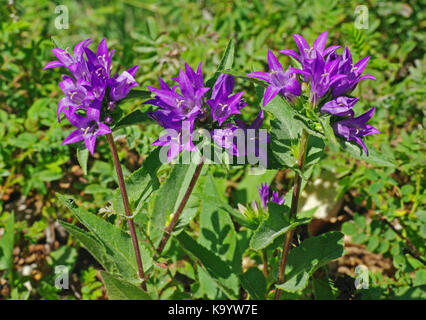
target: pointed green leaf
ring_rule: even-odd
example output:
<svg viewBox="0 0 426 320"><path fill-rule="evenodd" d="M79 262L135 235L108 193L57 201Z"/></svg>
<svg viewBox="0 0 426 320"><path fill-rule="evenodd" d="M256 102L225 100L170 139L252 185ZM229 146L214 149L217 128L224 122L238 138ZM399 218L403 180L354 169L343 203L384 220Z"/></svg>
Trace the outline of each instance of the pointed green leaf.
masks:
<svg viewBox="0 0 426 320"><path fill-rule="evenodd" d="M127 281L116 277L104 271L101 271L101 275L107 290L109 300L152 300L151 296L146 292Z"/></svg>
<svg viewBox="0 0 426 320"><path fill-rule="evenodd" d="M373 147L366 144L368 150L368 154L367 156L361 147L355 143L351 141L347 141L339 137L339 141L342 148L348 152L357 159L365 161L376 166L391 167L395 166L394 159L390 158Z"/></svg>
<svg viewBox="0 0 426 320"><path fill-rule="evenodd" d="M162 230L165 228L170 215L175 213L188 188L188 187L196 168L196 164L175 164L167 181L162 184L157 194L151 218L150 228L156 228ZM158 241L161 239L151 239L154 241Z"/></svg>
<svg viewBox="0 0 426 320"><path fill-rule="evenodd" d="M102 242L106 249L107 254L114 260L121 275L130 281L137 283L140 281L137 272L137 265L131 238L129 234L120 229L94 214L85 211L79 208L75 203L70 201L71 199L58 194L58 198L71 210L78 219L98 240ZM144 269L147 270L152 266L152 260L150 261L143 261Z"/></svg>
<svg viewBox="0 0 426 320"><path fill-rule="evenodd" d="M236 276L232 271L228 263L225 262L222 258L195 241L195 240L184 231L183 231L176 236L183 249L196 258L201 262L203 266L206 270L217 283L218 285L230 299L236 299L236 296L233 291L228 287L228 283L234 283Z"/></svg>
<svg viewBox="0 0 426 320"><path fill-rule="evenodd" d="M214 183L213 179L210 174L206 180L204 191L204 194L208 194L212 196L202 202L202 206L199 223L200 223L200 235L198 241L201 245L213 252L222 258L222 260L228 263L235 273L239 273L242 265L242 256L236 257L236 250L237 244L236 233L232 221L227 213L217 207L217 203L221 201ZM234 295L238 295L239 287L239 282L237 277L234 277L226 282L227 287L233 290Z"/></svg>
<svg viewBox="0 0 426 320"><path fill-rule="evenodd" d="M303 241L298 247L291 249L289 254L288 259L285 277L285 283L276 286L285 291L292 292L301 291L307 286L309 278L317 269L331 261L344 255L344 245L343 241L344 235L340 232L329 232L318 236L309 238Z"/></svg>
<svg viewBox="0 0 426 320"><path fill-rule="evenodd" d="M222 71L222 70L226 70L231 69L233 64L235 51L235 45L233 40L232 39L229 41L221 60L215 73L213 77L206 82L206 86L211 88L214 84Z"/></svg>
<svg viewBox="0 0 426 320"><path fill-rule="evenodd" d="M114 131L119 129L122 128L134 125L139 124L152 119L148 117L145 113L140 110L136 110L125 116L116 123L112 130Z"/></svg>
<svg viewBox="0 0 426 320"><path fill-rule="evenodd" d="M249 269L240 277L243 288L247 291L251 298L255 300L265 300L267 285L266 280L262 272L256 267L253 267Z"/></svg>
<svg viewBox="0 0 426 320"><path fill-rule="evenodd" d="M96 237L87 232L82 229L75 226L67 223L63 221L59 221L59 224L65 228L74 238L78 240L95 259L108 271L115 274L118 270L115 263L107 253L106 248Z"/></svg>
<svg viewBox="0 0 426 320"><path fill-rule="evenodd" d="M276 238L293 229L300 225L308 223L312 219L308 218L295 219L297 220L291 222L289 218L289 214L290 208L286 205L279 205L270 201L268 204L268 217L260 224L258 228L253 235L250 243L250 247L254 250L260 250L265 248L271 244Z"/></svg>
<svg viewBox="0 0 426 320"><path fill-rule="evenodd" d="M79 145L76 150L77 154L77 159L83 171L84 175L87 175L87 166L89 151L84 145Z"/></svg>

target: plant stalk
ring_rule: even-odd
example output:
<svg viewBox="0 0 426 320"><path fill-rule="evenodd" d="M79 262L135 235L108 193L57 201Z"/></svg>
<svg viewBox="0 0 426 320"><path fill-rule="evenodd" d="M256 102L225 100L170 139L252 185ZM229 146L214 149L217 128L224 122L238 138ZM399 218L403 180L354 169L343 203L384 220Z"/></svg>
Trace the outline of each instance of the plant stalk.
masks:
<svg viewBox="0 0 426 320"><path fill-rule="evenodd" d="M113 137L111 133L106 135L106 136L113 158L114 163L118 179L121 195L126 216L131 217L132 216L131 212L127 193L120 162L118 156L117 151ZM138 268L138 273L139 277L142 281L141 287L145 291L147 290L146 283L145 275L142 262L139 245L136 233L134 224L133 219L129 218L127 220L134 249Z"/></svg>
<svg viewBox="0 0 426 320"><path fill-rule="evenodd" d="M193 176L181 202L180 203L178 208L174 215L172 220L165 230L165 231L158 247L157 250L158 255L161 255L162 252L167 243L180 216L193 190L200 175L204 162L202 159L197 166Z"/></svg>
<svg viewBox="0 0 426 320"><path fill-rule="evenodd" d="M286 233L286 235L283 246L283 250L279 268L277 284L281 284L284 282L285 270L287 262L290 247L294 233L294 228ZM300 174L296 174L296 183L294 189L293 188L292 201L290 211L290 218L295 218L297 214L299 200L302 181L302 178ZM307 144L309 135L305 129L303 129L301 138L300 143L300 149L298 161L298 167L301 172L303 172L304 163L307 150ZM276 300L280 300L281 290L282 289L276 288L274 298Z"/></svg>

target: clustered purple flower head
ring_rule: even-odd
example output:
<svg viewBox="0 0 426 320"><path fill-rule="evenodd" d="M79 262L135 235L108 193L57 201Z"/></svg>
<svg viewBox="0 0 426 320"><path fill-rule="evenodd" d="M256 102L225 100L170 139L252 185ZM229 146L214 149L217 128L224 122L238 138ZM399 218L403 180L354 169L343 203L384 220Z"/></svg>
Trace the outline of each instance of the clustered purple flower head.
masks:
<svg viewBox="0 0 426 320"><path fill-rule="evenodd" d="M51 61L44 68L66 67L73 76L63 75L59 85L65 96L60 100L57 110L58 123L63 112L70 123L78 128L64 140L63 144L75 143L83 140L90 153L94 153L97 136L111 133L111 129L103 122L111 123L112 119L108 114L101 122L101 115L107 110L102 110L104 105L109 112L113 109L117 101L123 99L137 83L134 78L138 65L131 68L121 73L110 76L111 62L114 50L109 51L105 38L100 42L95 53L87 47L93 42L89 38L74 46L74 55L63 49L55 48L51 50L58 60Z"/></svg>
<svg viewBox="0 0 426 320"><path fill-rule="evenodd" d="M300 73L304 74L305 72L301 70L292 68L288 68L285 72L282 66L272 52L273 51L268 50L268 64L270 71L269 73L259 71L247 74L248 77L252 77L260 79L266 81L269 85L265 91L263 102L263 106L267 105L278 93L287 98L290 102L294 96L300 96L301 92L301 88L299 83L296 78L296 74Z"/></svg>
<svg viewBox="0 0 426 320"><path fill-rule="evenodd" d="M327 113L337 117L344 117L344 120L338 121L333 126L335 133L350 141L354 141L361 146L367 154L367 150L361 138L363 136L380 132L376 128L365 124L373 115L375 107L362 116L355 118L353 108L359 98L348 96L360 81L367 79L377 80L373 75L362 75L370 57L364 57L354 65L349 48L345 47L342 54L337 54L336 50L341 47L335 45L327 47L328 30L318 36L312 47L308 43L301 35L295 34L294 39L298 48L299 52L289 49L281 50L280 53L290 56L300 63L301 69L290 67L285 71L272 52L268 50L268 65L271 72L253 72L246 75L266 81L269 84L265 91L263 102L263 107L279 94L291 102L296 97L301 95L301 87L297 75L299 74L310 90L310 103L315 108L320 106L320 113Z"/></svg>
<svg viewBox="0 0 426 320"><path fill-rule="evenodd" d="M271 201L280 205L284 204L284 196L283 194L280 198L277 191L273 191L272 194L271 198L270 196L270 187L266 182L259 187L257 187L258 189L262 207L266 210L267 210L267 204L270 200Z"/></svg>
<svg viewBox="0 0 426 320"><path fill-rule="evenodd" d="M192 134L195 129L204 128L209 130L215 143L224 148L233 155L239 155L234 140L237 129L246 129L244 123L232 121L232 116L239 114L246 104L242 98L244 91L233 94L235 83L234 77L228 74L221 74L216 81L213 88L205 87L202 72L201 62L196 72L187 63L184 70L180 69L178 77L172 79L178 84L170 88L160 77L160 88L148 86L148 90L156 94L155 98L144 103L158 106L157 110L149 112L148 115L165 129L167 133L152 143L159 146L169 146L168 155L169 162L183 150L194 151L195 147L191 139ZM259 128L263 120L263 112L261 118L257 119L249 128ZM205 95L210 89L212 93L209 99Z"/></svg>

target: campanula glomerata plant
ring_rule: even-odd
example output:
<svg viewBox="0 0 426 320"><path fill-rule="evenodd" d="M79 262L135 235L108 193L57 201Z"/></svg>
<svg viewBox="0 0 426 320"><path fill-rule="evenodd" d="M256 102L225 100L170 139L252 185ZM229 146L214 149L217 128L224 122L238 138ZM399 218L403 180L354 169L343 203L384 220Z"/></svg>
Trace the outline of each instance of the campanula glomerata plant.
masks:
<svg viewBox="0 0 426 320"><path fill-rule="evenodd" d="M358 149L358 157L369 158L369 151L365 143L365 136L380 133L377 129L367 123L374 114L375 107L359 116L355 107L360 98L352 95L359 82L365 79L376 79L370 75L363 75L369 56L354 64L348 46L338 55L339 45L326 46L328 35L327 30L319 35L311 47L301 35L293 35L299 52L288 48L279 52L292 58L292 65L284 67L270 49L267 53L268 71L257 71L244 75L232 69L235 46L230 41L215 75L205 82L201 62L195 71L187 63L170 84L160 77L159 88L147 84L148 91L137 91L144 101L136 112L145 114L144 121L153 120L165 130L152 144L158 147L147 156L140 168L124 179L110 127L115 106L139 84L134 79L138 65L111 77L111 60L114 50L108 51L105 38L94 53L88 47L92 40L85 40L75 46L73 55L62 49L52 49L57 58L44 68L66 67L71 76L65 74L59 85L66 96L60 100L57 112L59 122L62 115L76 128L62 144L83 141L93 155L97 137L105 135L110 146L117 172L119 187L114 197L112 210L127 220L129 233L64 201L90 232L79 230L64 222L60 223L72 234L79 239L104 267L102 277L112 297L116 289L129 298L162 298L156 289L158 279L166 277L175 282L173 273L158 270L152 265L173 260L168 255L173 246L179 245L184 252L200 263L201 270L219 285L218 290L229 298L237 298L242 284L247 280L240 270L244 252L220 254L237 245L237 233L244 232L249 240L245 248L263 261L263 274L256 274L256 280L265 283L262 296L248 288L251 298L280 299L282 291L293 292L305 289L313 272L330 261L343 255L343 234L336 232L296 240L295 235L312 220L312 214L300 211L299 205L301 191L309 181L312 169L324 156L326 144L337 144L353 153ZM249 199L250 207L239 203L237 210L223 201L206 163L208 154L202 153L194 163L170 164L171 160L178 160L186 154L200 151L193 138L201 129L208 134L216 148L222 148L232 157L244 157L264 151L268 154L266 169L287 168L295 172L294 186L281 196L266 182L258 186L259 200ZM238 80L254 84L259 103L256 118L249 126L242 117L248 103L243 99L244 91L235 90ZM170 166L171 173L161 185L156 175L163 166ZM201 231L199 237L187 228L198 214ZM270 118L269 131L266 139L260 139L260 129L264 124L265 115ZM220 232L221 228L228 235L214 245L209 240L215 232ZM271 259L271 252L281 247L279 259ZM242 134L245 140L243 150L237 145ZM160 158L162 150L166 151L167 159ZM233 223L241 226L237 232ZM257 142L249 147L250 139Z"/></svg>

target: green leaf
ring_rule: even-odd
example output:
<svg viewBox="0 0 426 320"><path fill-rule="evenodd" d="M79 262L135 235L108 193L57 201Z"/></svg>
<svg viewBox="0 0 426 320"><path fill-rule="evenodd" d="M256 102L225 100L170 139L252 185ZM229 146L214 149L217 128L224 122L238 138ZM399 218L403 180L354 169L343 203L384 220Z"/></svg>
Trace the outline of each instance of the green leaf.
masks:
<svg viewBox="0 0 426 320"><path fill-rule="evenodd" d="M271 145L274 156L281 164L287 167L292 168L297 165L297 160L295 157L293 149L297 146L301 136L302 131L302 127L296 119L297 113L289 104L285 99L277 95L277 96L268 103L264 108L264 109L272 114L275 118L270 122L271 126ZM262 91L262 97L263 95L263 89Z"/></svg>
<svg viewBox="0 0 426 320"><path fill-rule="evenodd" d="M106 248L101 241L99 241L96 237L80 228L62 221L59 221L59 224L65 228L73 237L79 241L99 263L103 266L105 270L109 271L110 273L114 273L118 272L117 266L107 253Z"/></svg>
<svg viewBox="0 0 426 320"><path fill-rule="evenodd" d="M265 300L266 290L267 285L266 280L262 272L256 267L251 267L253 268L248 269L245 273L240 276L241 283L243 287L248 293L252 299L257 300Z"/></svg>
<svg viewBox="0 0 426 320"><path fill-rule="evenodd" d="M330 124L330 116L325 116L327 117L318 117L319 120L321 124L326 138L328 143L328 146L334 151L338 151L338 142L335 135L334 131Z"/></svg>
<svg viewBox="0 0 426 320"><path fill-rule="evenodd" d="M151 218L152 223L149 227L154 227L163 230L165 227L169 217L172 214L176 211L188 187L196 168L196 164L175 164L167 181L161 185L156 198Z"/></svg>
<svg viewBox="0 0 426 320"><path fill-rule="evenodd" d="M13 255L12 255L14 243L14 215L15 214L11 213L7 222L5 226L4 233L0 239L0 270L9 270L12 266L12 261Z"/></svg>
<svg viewBox="0 0 426 320"><path fill-rule="evenodd" d="M334 285L331 279L327 276L327 278L325 279L319 279L315 278L313 279L313 283L314 295L316 300L335 300L338 293L338 289L334 287Z"/></svg>
<svg viewBox="0 0 426 320"><path fill-rule="evenodd" d="M105 247L107 253L116 264L121 276L132 282L136 283L140 282L137 271L137 265L131 238L129 234L120 229L92 213L89 213L79 208L72 200L62 195L58 194L58 198L70 209L82 224L86 226L89 230ZM144 270L148 270L152 265L152 260L143 259Z"/></svg>
<svg viewBox="0 0 426 320"><path fill-rule="evenodd" d="M148 120L151 120L146 114L140 110L136 110L119 120L115 125L112 130L114 131L119 129L122 128L134 125L139 124Z"/></svg>
<svg viewBox="0 0 426 320"><path fill-rule="evenodd" d="M235 47L234 41L231 39L228 43L227 47L225 49L224 55L223 55L221 60L213 77L206 82L206 86L209 87L213 87L214 84L219 76L223 71L224 70L231 69L233 64L234 59Z"/></svg>
<svg viewBox="0 0 426 320"><path fill-rule="evenodd" d="M120 279L104 271L101 271L101 275L107 290L109 300L152 300L150 295L134 285L122 279Z"/></svg>
<svg viewBox="0 0 426 320"><path fill-rule="evenodd" d="M87 166L89 151L83 144L83 146L79 145L77 148L76 152L77 154L77 159L83 171L84 175L87 175Z"/></svg>
<svg viewBox="0 0 426 320"><path fill-rule="evenodd" d="M132 89L128 94L123 100L127 99L138 98L144 100L150 99L152 97L152 93L150 91L142 90L138 90Z"/></svg>
<svg viewBox="0 0 426 320"><path fill-rule="evenodd" d="M280 285L275 286L285 291L292 292L301 291L307 286L309 278L317 269L331 261L340 257L344 254L344 245L343 241L344 235L339 232L329 232L318 236L309 238L305 240L297 247L291 250L289 254L288 259L285 278L286 282Z"/></svg>
<svg viewBox="0 0 426 320"><path fill-rule="evenodd" d="M226 285L230 282L231 284L234 283L236 276L232 271L228 264L222 258L195 241L193 238L184 231L176 236L183 249L193 256L199 260L205 269L227 296L228 298L232 299L236 299L236 296L233 291Z"/></svg>
<svg viewBox="0 0 426 320"><path fill-rule="evenodd" d="M254 250L260 250L265 248L271 244L276 238L285 233L295 228L300 225L308 223L312 219L308 218L295 219L297 220L291 222L289 218L289 214L290 208L286 205L280 205L269 201L268 206L268 215L267 219L263 221L253 235L250 243L250 247Z"/></svg>
<svg viewBox="0 0 426 320"><path fill-rule="evenodd" d="M357 159L365 161L376 166L390 167L394 167L395 165L394 159L389 158L381 152L378 151L373 147L366 144L368 151L368 155L365 154L361 147L354 142L350 141L346 141L339 137L340 146L349 153Z"/></svg>
<svg viewBox="0 0 426 320"><path fill-rule="evenodd" d="M236 255L237 242L236 233L232 221L227 213L217 207L217 203L220 203L220 199L213 180L211 176L209 175L206 180L204 191L204 194L212 195L212 197L206 199L202 202L202 206L199 223L200 225L200 235L198 241L201 245L219 256L232 267L234 274L241 273L242 257ZM227 287L233 290L234 295L238 295L239 289L239 283L238 278L235 277L231 280L227 281Z"/></svg>

